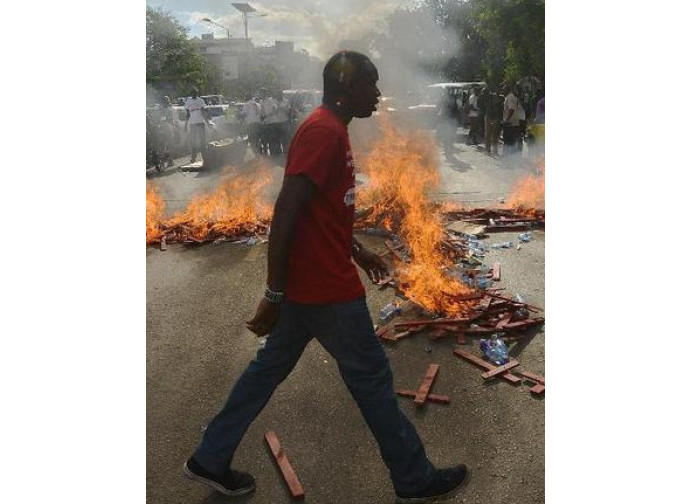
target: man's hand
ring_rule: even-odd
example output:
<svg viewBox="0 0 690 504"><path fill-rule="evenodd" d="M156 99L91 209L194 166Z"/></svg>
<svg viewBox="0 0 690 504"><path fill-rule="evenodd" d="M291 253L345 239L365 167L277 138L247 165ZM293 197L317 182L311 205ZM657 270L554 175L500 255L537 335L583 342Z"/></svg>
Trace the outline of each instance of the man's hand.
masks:
<svg viewBox="0 0 690 504"><path fill-rule="evenodd" d="M383 259L378 255L367 250L363 247L360 247L359 251L353 254L353 258L358 266L364 270L372 283L378 284L389 274L388 267Z"/></svg>
<svg viewBox="0 0 690 504"><path fill-rule="evenodd" d="M269 302L266 298L262 298L259 304L255 315L252 320L246 322L246 327L252 332L261 337L269 333L275 325L280 315L280 304L274 304Z"/></svg>

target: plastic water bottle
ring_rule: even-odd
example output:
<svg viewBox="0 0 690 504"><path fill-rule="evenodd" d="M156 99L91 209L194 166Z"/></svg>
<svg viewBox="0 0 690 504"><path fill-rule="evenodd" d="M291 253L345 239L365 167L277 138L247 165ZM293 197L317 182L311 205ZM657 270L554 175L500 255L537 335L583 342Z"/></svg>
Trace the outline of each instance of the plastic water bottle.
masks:
<svg viewBox="0 0 690 504"><path fill-rule="evenodd" d="M519 241L525 243L533 240L533 237L531 232L526 232L518 235L518 237Z"/></svg>
<svg viewBox="0 0 690 504"><path fill-rule="evenodd" d="M267 340L267 336L257 337L257 343L258 349L262 349L265 348Z"/></svg>
<svg viewBox="0 0 690 504"><path fill-rule="evenodd" d="M508 349L504 341L495 334L493 334L490 339L480 339L480 348L485 357L491 362L499 366L509 362Z"/></svg>
<svg viewBox="0 0 690 504"><path fill-rule="evenodd" d="M524 319L529 317L529 312L526 307L522 307L515 311L515 317L519 319ZM517 292L514 298L516 302L526 304L526 300L524 296Z"/></svg>
<svg viewBox="0 0 690 504"><path fill-rule="evenodd" d="M379 317L382 322L385 322L390 320L401 312L400 308L395 303L391 302L382 308L379 313Z"/></svg>
<svg viewBox="0 0 690 504"><path fill-rule="evenodd" d="M490 287L493 283L494 282L490 279L483 276L478 276L476 280L476 284L478 288L482 289L486 289Z"/></svg>
<svg viewBox="0 0 690 504"><path fill-rule="evenodd" d="M511 241L507 241L509 242L505 242L495 243L490 246L494 249L505 248L512 248L513 246L513 242Z"/></svg>

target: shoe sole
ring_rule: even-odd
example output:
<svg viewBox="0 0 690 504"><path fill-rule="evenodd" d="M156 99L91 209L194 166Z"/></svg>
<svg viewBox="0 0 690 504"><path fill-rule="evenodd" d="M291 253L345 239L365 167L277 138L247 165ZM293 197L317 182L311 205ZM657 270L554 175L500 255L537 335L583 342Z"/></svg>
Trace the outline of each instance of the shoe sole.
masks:
<svg viewBox="0 0 690 504"><path fill-rule="evenodd" d="M462 482L456 487L444 494L435 496L425 497L418 497L406 498L396 497L396 504L421 504L433 502L440 502L453 497L468 485L471 478L471 472L469 468L467 470L466 476Z"/></svg>
<svg viewBox="0 0 690 504"><path fill-rule="evenodd" d="M209 486L221 493L228 496L241 496L253 492L256 487L255 483L250 487L243 488L233 491L227 489L218 483L214 481L195 474L189 470L186 462L184 463L183 470L187 477L193 480L200 482Z"/></svg>

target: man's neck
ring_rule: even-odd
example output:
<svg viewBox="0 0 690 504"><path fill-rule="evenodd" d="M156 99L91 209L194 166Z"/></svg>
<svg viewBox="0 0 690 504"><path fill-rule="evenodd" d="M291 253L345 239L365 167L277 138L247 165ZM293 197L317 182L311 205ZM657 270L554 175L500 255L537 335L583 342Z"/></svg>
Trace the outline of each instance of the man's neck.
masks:
<svg viewBox="0 0 690 504"><path fill-rule="evenodd" d="M351 121L353 117L349 112L344 109L344 107L339 107L334 104L327 103L323 103L323 106L332 112L347 126L348 126Z"/></svg>

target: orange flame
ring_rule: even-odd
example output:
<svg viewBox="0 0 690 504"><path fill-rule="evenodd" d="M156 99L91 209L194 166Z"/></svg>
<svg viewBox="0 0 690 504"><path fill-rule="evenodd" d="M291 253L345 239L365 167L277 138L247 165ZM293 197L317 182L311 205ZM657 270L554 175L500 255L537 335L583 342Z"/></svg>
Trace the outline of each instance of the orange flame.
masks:
<svg viewBox="0 0 690 504"><path fill-rule="evenodd" d="M203 240L210 234L232 235L241 231L246 231L248 226L270 219L273 208L263 200L263 191L271 182L270 173L265 165L260 165L256 170L249 174L231 174L224 179L213 193L194 197L184 212L174 215L165 225L170 227L183 226L189 236L197 240Z"/></svg>
<svg viewBox="0 0 690 504"><path fill-rule="evenodd" d="M147 181L146 188L146 245L159 241L162 235L163 219L165 207L165 203L159 194L157 189Z"/></svg>
<svg viewBox="0 0 690 504"><path fill-rule="evenodd" d="M517 182L512 192L506 200L506 205L511 208L519 210L523 213L528 213L535 210L544 209L545 205L545 162L542 157L537 167L539 175L528 175Z"/></svg>
<svg viewBox="0 0 690 504"><path fill-rule="evenodd" d="M444 256L441 249L443 234L442 216L438 206L430 203L428 193L439 185L439 165L438 150L432 136L418 133L406 133L394 127L387 117L380 115L382 138L373 145L373 150L363 163L363 170L370 179L369 187L358 195L359 204L371 207L371 212L366 219L367 223L380 225L391 231L398 232L408 246L412 262L398 264L400 287L405 295L428 310L453 315L464 313L468 307L467 303L459 302L452 297L470 293L471 289L457 280L444 275L443 270L451 266L451 261Z"/></svg>

